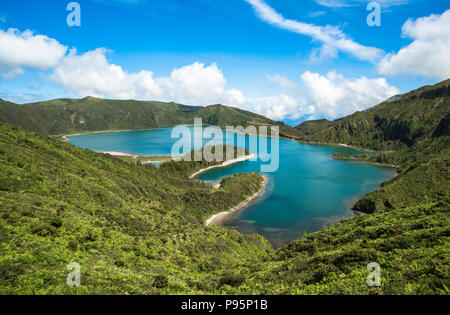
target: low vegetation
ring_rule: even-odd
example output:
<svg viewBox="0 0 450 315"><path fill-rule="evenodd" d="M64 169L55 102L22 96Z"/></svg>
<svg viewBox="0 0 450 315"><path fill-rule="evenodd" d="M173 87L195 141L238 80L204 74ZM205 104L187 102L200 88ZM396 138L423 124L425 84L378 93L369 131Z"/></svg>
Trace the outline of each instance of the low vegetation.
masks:
<svg viewBox="0 0 450 315"><path fill-rule="evenodd" d="M277 122L256 114L236 108L222 105L213 105L205 107L180 105L181 104L149 101L119 100L110 100L91 97L80 99L61 99L20 105L0 99L0 122L8 123L28 130L42 133L48 135L61 135L96 131L121 130L154 129L183 124L194 124L194 118L202 118L202 123L224 128L228 126L278 126L280 130L280 135L289 138L297 138L301 133L293 128L281 122Z"/></svg>
<svg viewBox="0 0 450 315"><path fill-rule="evenodd" d="M376 294L450 294L450 266L449 129L449 115L448 80L433 87L425 87L384 103L364 113L357 113L333 123L323 122L300 130L304 141L349 144L383 152L377 155L352 157L335 155L336 158L355 159L398 166L398 176L360 200L354 208L369 214L347 220L315 233L307 234L275 251L268 241L259 235L243 235L233 229L214 226L206 227L203 222L213 214L230 209L258 191L264 179L257 173L238 174L223 181L219 190L187 177L196 170L218 162L168 162L157 168L78 148L53 138L1 123L0 129L0 294ZM80 263L82 275L80 288L66 286L67 265L72 262ZM369 272L366 267L371 261L381 264L381 287L370 287L365 283ZM9 117L3 112L0 116L5 121L28 124L27 119L36 118L27 129L35 128L41 114L20 117L12 112ZM45 129L49 133L76 128L62 120L62 129ZM59 100L62 118L71 105ZM216 117L213 113L210 121L221 119L220 106ZM109 129L112 125L99 123L99 128ZM103 107L86 108L77 104L88 112ZM101 117L99 111L89 117ZM39 105L54 108L55 104Z"/></svg>
<svg viewBox="0 0 450 315"><path fill-rule="evenodd" d="M297 130L313 130L302 137L302 141L320 143L339 143L380 151L398 151L419 144L423 139L448 135L449 117L450 79L432 86L426 86L403 95L399 95L376 106L364 112L357 112L352 115L330 122L323 120L306 122L296 127Z"/></svg>
<svg viewBox="0 0 450 315"><path fill-rule="evenodd" d="M240 174L223 181L220 189L215 190L199 181L190 180L169 168L160 170L152 166L132 165L114 157L81 149L45 136L2 124L0 132L0 294L56 294L77 293L104 294L211 293L220 270L232 268L243 259L258 260L273 249L268 241L257 235L242 235L235 230L204 226L204 221L213 214L231 209L260 189L263 179L259 174ZM66 267L71 261L82 265L82 288L71 288L66 285Z"/></svg>

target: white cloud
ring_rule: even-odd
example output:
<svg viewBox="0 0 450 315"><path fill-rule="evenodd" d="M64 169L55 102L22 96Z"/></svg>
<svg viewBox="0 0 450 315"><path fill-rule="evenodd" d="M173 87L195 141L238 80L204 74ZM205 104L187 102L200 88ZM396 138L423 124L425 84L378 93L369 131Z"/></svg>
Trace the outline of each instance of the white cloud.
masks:
<svg viewBox="0 0 450 315"><path fill-rule="evenodd" d="M149 97L158 98L162 96L162 90L153 78L153 73L149 71L142 71L138 73L127 73L121 67L108 62L105 55L108 50L101 48L86 53L79 56L74 48L55 69L51 77L51 79L61 84L68 90L76 93L81 96L89 95L103 97L107 96L121 99L142 98Z"/></svg>
<svg viewBox="0 0 450 315"><path fill-rule="evenodd" d="M297 119L303 115L308 114L307 109L304 105L304 100L293 95L285 93L280 93L279 95L260 97L256 97L248 98L246 102L241 106L248 110L259 114L274 120L282 120L288 118L293 119Z"/></svg>
<svg viewBox="0 0 450 315"><path fill-rule="evenodd" d="M220 71L215 63L214 63L206 67L203 63L195 62L194 64L175 69L171 73L170 77L159 79L158 81L165 93L165 98L171 99L184 104L205 105L214 103L224 97L226 81L221 70ZM240 97L235 92L229 92L230 96L234 95L238 98Z"/></svg>
<svg viewBox="0 0 450 315"><path fill-rule="evenodd" d="M384 52L377 48L364 46L348 38L339 28L327 25L328 26L319 26L285 18L268 5L262 0L245 0L253 6L253 8L262 20L275 26L300 34L309 36L323 44L320 52L314 54L314 57L335 57L338 51L342 51L353 55L362 60L367 60L372 61L377 59L382 56Z"/></svg>
<svg viewBox="0 0 450 315"><path fill-rule="evenodd" d="M231 106L235 106L238 107L246 103L246 99L244 95L243 92L237 89L229 89L225 94L223 99L223 103Z"/></svg>
<svg viewBox="0 0 450 315"><path fill-rule="evenodd" d="M450 77L450 10L446 10L442 15L431 15L427 17L418 18L417 20L409 20L402 26L402 34L406 37L412 38L413 42L409 45L401 49L396 53L387 55L378 65L380 73L389 75L402 74L414 74L441 79L446 79Z"/></svg>
<svg viewBox="0 0 450 315"><path fill-rule="evenodd" d="M336 8L349 7L363 4L364 5L368 5L366 4L370 2L366 0L315 0L316 3L323 6L332 8ZM383 7L388 7L407 4L408 3L413 0L377 0L376 2L380 3Z"/></svg>
<svg viewBox="0 0 450 315"><path fill-rule="evenodd" d="M330 118L336 118L369 108L392 96L400 93L397 88L388 84L384 78L367 79L364 75L357 79L347 79L340 74L334 72L330 72L325 76L307 71L301 75L301 79L308 90L310 106L314 106L314 112L320 116L324 116Z"/></svg>
<svg viewBox="0 0 450 315"><path fill-rule="evenodd" d="M198 62L175 69L167 77L155 77L152 71L144 70L134 73L127 72L121 66L111 63L107 59L108 50L101 48L79 55L74 48L58 65L50 77L54 81L59 83L67 90L81 96L89 95L109 98L173 101L178 103L194 105L207 105L219 103L246 109L276 120L288 119L297 119L302 116L311 114L333 118L352 113L357 110L363 110L399 92L396 88L389 85L384 78L369 79L364 76L358 79L346 79L341 75L331 71L325 77L317 73L305 72L301 77L302 83L297 83L280 75L267 76L268 81L282 88L286 92L260 97L246 97L240 89L226 89L226 80L222 72L215 63L208 66Z"/></svg>
<svg viewBox="0 0 450 315"><path fill-rule="evenodd" d="M155 78L153 72L144 70L137 73L128 73L119 66L108 62L106 57L107 49L97 49L80 55L73 49L56 68L51 76L52 80L61 84L68 90L82 96L90 95L101 97L110 97L122 99L146 99L172 101L185 104L200 105L208 105L223 102L234 105L242 104L246 100L241 91L233 89L226 91L226 81L221 70L214 63L208 66L198 62L179 68L174 69L168 77Z"/></svg>
<svg viewBox="0 0 450 315"><path fill-rule="evenodd" d="M244 105L247 109L271 118L280 120L285 119L295 120L306 115L318 118L325 117L329 119L335 119L359 111L372 107L392 96L401 93L396 87L389 85L385 78L378 78L370 79L364 76L357 78L346 78L341 74L334 72L330 72L324 76L318 73L306 71L300 76L301 82L295 82L283 76L279 75L268 76L269 81L276 84L287 91L278 95L272 96L253 98L248 98Z"/></svg>
<svg viewBox="0 0 450 315"><path fill-rule="evenodd" d="M315 2L319 4L320 5L333 8L338 8L351 6L354 5L348 2L350 1L342 0L316 0Z"/></svg>
<svg viewBox="0 0 450 315"><path fill-rule="evenodd" d="M277 84L286 89L290 89L292 90L297 88L297 86L294 82L283 76L279 75L269 75L267 76L269 81Z"/></svg>
<svg viewBox="0 0 450 315"><path fill-rule="evenodd" d="M215 63L208 66L198 62L193 64L174 69L167 77L155 77L151 71L144 70L137 73L131 73L127 72L119 66L108 62L106 55L108 51L104 49L97 49L80 55L73 49L55 69L51 76L52 80L59 83L68 90L82 97L87 95L123 99L134 99L172 101L183 104L200 105L223 104L238 107L252 111L274 119L283 119L287 117L296 118L305 113L304 100L294 93L279 93L278 95L261 97L246 97L240 89L226 89L226 80L222 72ZM281 76L268 76L269 81L288 89L293 90L297 88L296 84Z"/></svg>
<svg viewBox="0 0 450 315"><path fill-rule="evenodd" d="M0 30L0 75L5 79L11 79L19 75L24 73L23 68L30 68L42 70L47 70L56 66L67 51L67 47L62 45L56 40L43 35L35 35L29 30L22 32L16 29L10 29L7 31Z"/></svg>
<svg viewBox="0 0 450 315"><path fill-rule="evenodd" d="M310 18L314 18L322 16L326 14L326 12L324 11L314 11L309 13L304 17Z"/></svg>
<svg viewBox="0 0 450 315"><path fill-rule="evenodd" d="M283 92L265 96L247 97L240 89L227 89L227 82L222 72L215 63L208 65L198 62L174 69L167 77L155 77L153 72L146 70L135 72L128 72L121 67L108 61L106 49L100 48L79 55L74 48L66 55L67 48L54 40L42 35L33 35L29 30L21 33L15 29L7 32L0 31L0 72L4 77L22 74L25 67L45 70L53 68L50 79L60 84L68 91L80 96L93 96L123 99L133 99L171 101L184 104L198 105L223 104L243 108L277 120L288 119L297 119L304 115L324 116L334 118L367 108L399 92L396 88L389 85L384 78L370 79L363 77L356 79L346 79L342 75L332 72L324 76L317 73L305 72L301 77L302 83L297 83L280 75L267 76L267 80L283 90ZM14 53L5 53L11 46Z"/></svg>

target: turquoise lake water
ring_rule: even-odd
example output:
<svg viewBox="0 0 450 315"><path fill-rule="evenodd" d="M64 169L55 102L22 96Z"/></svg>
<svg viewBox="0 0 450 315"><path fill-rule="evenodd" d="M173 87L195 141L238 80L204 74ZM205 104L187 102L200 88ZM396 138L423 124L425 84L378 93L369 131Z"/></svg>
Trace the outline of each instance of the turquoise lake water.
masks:
<svg viewBox="0 0 450 315"><path fill-rule="evenodd" d="M395 173L395 169L374 166L356 162L331 159L329 156L336 152L354 154L362 152L351 148L303 144L288 140L279 139L279 167L277 171L263 174L269 177L266 193L246 208L226 219L222 225L233 227L243 233L258 233L267 237L274 247L278 247L301 236L305 232L314 232L339 221L353 216L352 205L365 194L376 189L382 183L392 178ZM171 139L172 127L158 130L115 132L91 134L69 137L69 142L77 146L97 151L116 151L142 155L170 155L172 146L178 139ZM198 179L214 183L225 177L242 172L260 172L260 165L269 163L257 160L239 163L226 167L214 169L199 175ZM246 137L234 134L224 134L225 143L238 142L237 137L246 141L246 147L249 148L249 142L256 137ZM204 140L204 144L210 140Z"/></svg>

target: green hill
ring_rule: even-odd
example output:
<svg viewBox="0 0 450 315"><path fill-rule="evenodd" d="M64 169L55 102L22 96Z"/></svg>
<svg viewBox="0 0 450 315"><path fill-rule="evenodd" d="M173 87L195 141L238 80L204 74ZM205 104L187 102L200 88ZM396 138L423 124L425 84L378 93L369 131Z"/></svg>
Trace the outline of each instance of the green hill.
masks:
<svg viewBox="0 0 450 315"><path fill-rule="evenodd" d="M197 166L186 162L173 162L160 169L128 163L117 158L84 150L43 135L0 123L0 294L449 294L449 245L450 229L448 200L424 203L408 208L398 209L348 220L316 233L306 235L276 251L262 236L244 235L233 229L204 226L204 220L212 214L229 209L257 191L263 179L257 174L239 174L224 181L218 191L200 182L188 179L186 168ZM374 261L382 265L382 287L369 287L365 284L367 264ZM66 286L67 265L74 261L81 265L81 287Z"/></svg>
<svg viewBox="0 0 450 315"><path fill-rule="evenodd" d="M119 100L109 100L90 97L81 99L59 99L35 103L20 105L0 100L0 121L18 126L28 130L34 131L49 135L58 135L82 132L112 130L124 130L151 129L182 124L194 124L194 118L202 118L204 124L217 125L221 127L232 126L264 125L269 126L274 125L280 127L280 134L285 137L296 138L301 134L293 128L280 122L276 122L264 117L241 109L219 105L213 105L205 107L187 106L174 103L168 103L149 101Z"/></svg>
<svg viewBox="0 0 450 315"><path fill-rule="evenodd" d="M318 120L313 120L304 122L296 127L295 128L295 129L300 131L301 132L305 135L311 135L316 133L322 130L334 125L334 122L329 121L326 119L322 119Z"/></svg>
<svg viewBox="0 0 450 315"><path fill-rule="evenodd" d="M408 93L390 99L364 112L359 112L333 122L322 121L305 122L295 128L299 130L313 130L309 135L303 137L301 141L323 143L341 143L380 151L397 150L412 146L424 138L431 138L435 132L448 132L448 126L450 102L450 79L433 86L426 86Z"/></svg>
<svg viewBox="0 0 450 315"><path fill-rule="evenodd" d="M203 222L214 213L229 210L259 190L263 178L257 174L240 174L224 181L220 189L216 190L200 182L191 180L168 167L160 170L152 166L133 165L113 157L78 148L42 135L2 124L0 132L0 294L22 294L95 293L124 294L143 293L152 294L168 292L199 293L213 290L212 279L218 271L238 264L240 259L254 260L266 255L272 248L267 240L255 235L242 235L232 229L206 228ZM82 266L84 286L78 289L69 288L65 282L67 264L74 260Z"/></svg>

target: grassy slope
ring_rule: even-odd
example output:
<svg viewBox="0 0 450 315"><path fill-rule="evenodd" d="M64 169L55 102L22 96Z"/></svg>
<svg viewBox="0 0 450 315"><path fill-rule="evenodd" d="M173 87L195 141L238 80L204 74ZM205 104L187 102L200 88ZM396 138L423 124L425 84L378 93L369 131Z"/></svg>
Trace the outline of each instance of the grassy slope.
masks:
<svg viewBox="0 0 450 315"><path fill-rule="evenodd" d="M449 203L445 200L405 209L399 209L349 220L313 234L306 235L275 252L261 236L240 234L233 229L203 226L203 222L209 215L229 208L258 190L262 178L257 174L239 174L225 181L217 192L199 182L188 180L185 171L189 164L173 164L162 169L133 165L116 158L77 148L48 137L1 124L0 131L0 293L7 294L88 294L228 293L255 294L343 293L380 294L422 293L449 294ZM382 265L382 288L369 288L365 283L368 272L364 267L374 260ZM65 284L67 264L74 261L82 265L82 287L70 288Z"/></svg>
<svg viewBox="0 0 450 315"><path fill-rule="evenodd" d="M432 136L438 125L448 120L450 91L450 79L433 86L427 86L398 97L393 100L384 102L365 112L359 112L333 122L331 125L314 123L318 126L323 127L313 134L303 137L304 141L324 143L343 143L359 147L382 151L397 150L403 149L416 144L419 139ZM295 128L301 130L314 122L307 122Z"/></svg>
<svg viewBox="0 0 450 315"><path fill-rule="evenodd" d="M77 148L41 135L23 131L3 124L0 131L0 293L117 293L201 293L215 291L221 269L236 265L242 259L255 260L272 250L270 245L263 237L242 235L233 230L204 227L203 221L213 213L228 210L256 192L262 184L262 177L257 174L242 174L226 180L218 191L167 170L161 171L154 167L135 166L112 157ZM66 266L73 261L80 263L83 271L83 287L76 289L65 286Z"/></svg>
<svg viewBox="0 0 450 315"><path fill-rule="evenodd" d="M449 201L443 201L359 217L332 226L319 232L304 236L280 249L274 255L268 267L255 270L257 282L264 283L259 292L264 293L291 294L450 294L450 230ZM366 267L370 262L378 262L381 267L381 287L368 287L366 281L368 274Z"/></svg>
<svg viewBox="0 0 450 315"><path fill-rule="evenodd" d="M430 139L423 144L414 146L398 152L388 153L378 157L374 157L373 160L399 165L398 176L390 181L384 184L376 191L369 193L356 203L355 209L364 212L369 213L377 211L386 211L396 208L416 205L425 202L430 202L445 198L450 198L450 137L446 136L435 139Z"/></svg>
<svg viewBox="0 0 450 315"><path fill-rule="evenodd" d="M196 117L203 118L203 123L224 127L228 125L232 126L265 125L275 125L280 127L280 135L293 138L300 136L300 132L291 127L256 114L236 108L219 105L212 105L207 107L191 106L186 106L174 103L168 103L144 101L122 100L108 100L90 97L81 99L59 99L43 102L20 105L0 100L0 121L18 126L28 130L34 131L49 135L57 135L81 132L111 130L142 129L150 129L181 124L193 124Z"/></svg>
<svg viewBox="0 0 450 315"><path fill-rule="evenodd" d="M319 119L321 120L317 120L307 121L302 123L296 127L295 128L295 129L300 131L301 132L305 135L310 135L314 134L335 124L335 122L328 121L327 119Z"/></svg>

